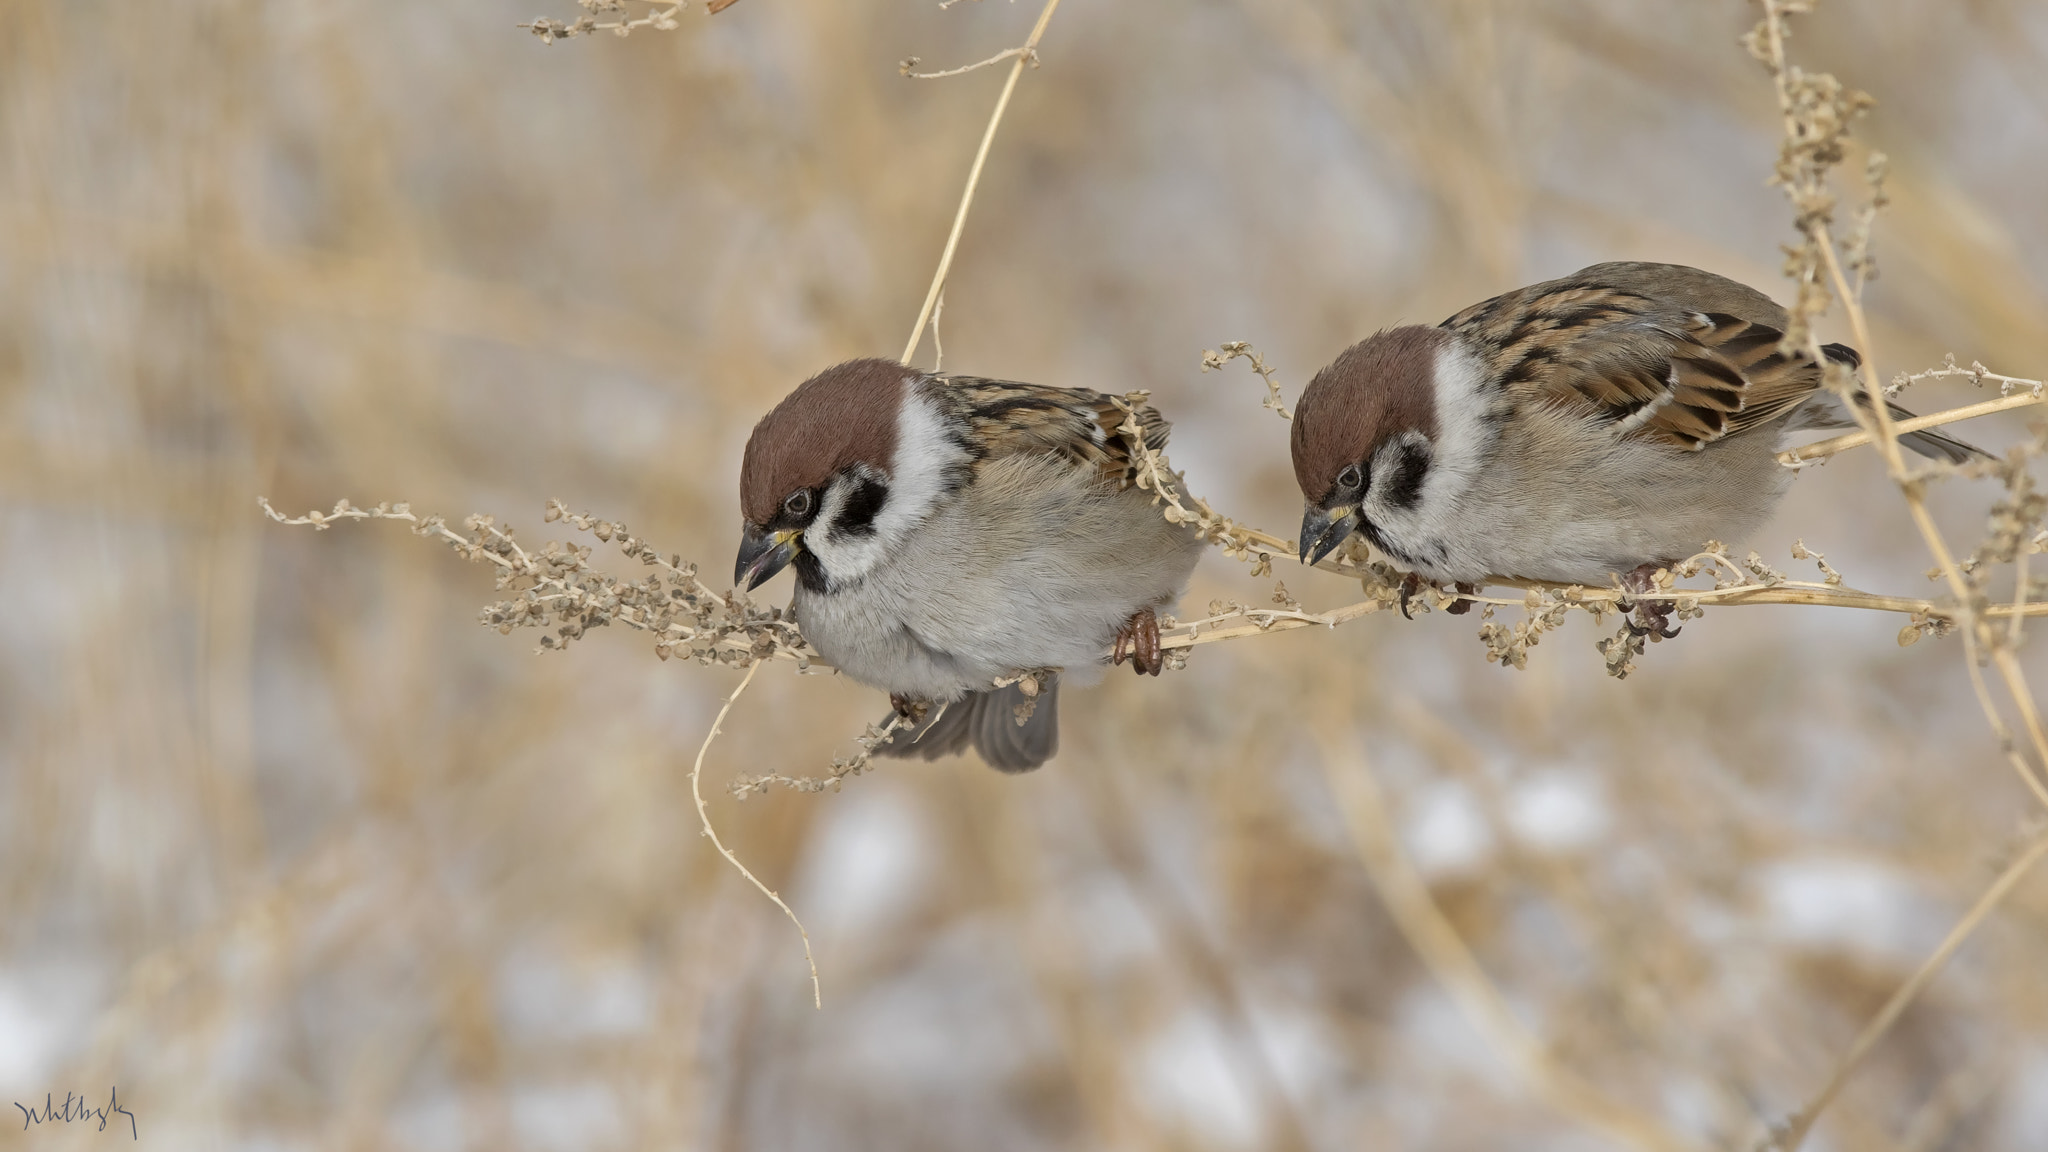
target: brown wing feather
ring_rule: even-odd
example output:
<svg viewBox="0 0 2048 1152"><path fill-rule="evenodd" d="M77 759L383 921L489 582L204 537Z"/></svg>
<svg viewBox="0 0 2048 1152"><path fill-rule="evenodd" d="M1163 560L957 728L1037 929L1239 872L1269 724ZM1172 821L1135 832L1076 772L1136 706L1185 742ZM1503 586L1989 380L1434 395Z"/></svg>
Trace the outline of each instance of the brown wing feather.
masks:
<svg viewBox="0 0 2048 1152"><path fill-rule="evenodd" d="M1084 389L1061 388L956 375L932 376L970 424L983 461L1021 453L1059 454L1079 466L1098 469L1106 481L1127 482L1135 475L1128 445L1117 431L1125 416L1107 395ZM1165 446L1170 425L1148 404L1137 411L1147 446L1156 450Z"/></svg>
<svg viewBox="0 0 2048 1152"><path fill-rule="evenodd" d="M1700 314L1669 352L1671 400L1642 423L1641 433L1691 449L1765 424L1784 416L1807 400L1821 384L1821 369L1808 357L1780 352L1781 331L1724 314Z"/></svg>
<svg viewBox="0 0 2048 1152"><path fill-rule="evenodd" d="M1488 373L1504 387L1550 405L1611 421L1618 436L1654 440L1690 451L1788 414L1820 386L1821 374L1810 358L1779 352L1780 331L1730 314L1680 311L1663 300L1628 289L1574 278L1537 285L1480 304L1447 320L1444 326L1465 334L1473 346L1491 349Z"/></svg>

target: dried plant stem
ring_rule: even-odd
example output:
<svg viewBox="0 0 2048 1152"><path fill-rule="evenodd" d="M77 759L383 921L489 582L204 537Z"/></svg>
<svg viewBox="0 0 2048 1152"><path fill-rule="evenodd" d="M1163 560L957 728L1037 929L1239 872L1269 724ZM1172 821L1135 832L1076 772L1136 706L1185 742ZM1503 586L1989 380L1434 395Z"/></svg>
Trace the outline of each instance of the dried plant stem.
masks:
<svg viewBox="0 0 2048 1152"><path fill-rule="evenodd" d="M2048 403L2048 394L2021 393L1896 422L1893 430L1899 435L1973 418L2024 407ZM1876 438L1870 432L1860 430L1779 453L1780 463L1792 465L1816 461L1853 448L1872 443Z"/></svg>
<svg viewBox="0 0 2048 1152"><path fill-rule="evenodd" d="M1973 688L1993 732L2010 765L2044 807L2048 807L2048 786L2044 786L2041 776L2021 752L2010 730L1992 702L1992 696L1983 674L1976 639L1966 631L1963 635L1966 666Z"/></svg>
<svg viewBox="0 0 2048 1152"><path fill-rule="evenodd" d="M571 514L553 500L546 519L565 519L576 528L600 533L686 590L687 602L698 605L699 615L688 623L630 603L600 604L607 619L653 634L670 649L732 666L767 658L795 661L801 671L828 668L802 641L792 622L771 611L750 608L712 591L680 557L664 558L617 525L586 514ZM532 579L539 584L508 604L527 604L559 614L594 601L543 563L560 552L529 553L491 517L476 515L465 521L474 534L467 537L450 529L442 516L416 514L404 502L361 509L342 499L329 511L288 518L261 499L263 513L280 523L324 529L353 518L405 521L415 534L440 539L467 559L496 565L505 575ZM1674 588L1637 594L1637 600L1724 607L1778 604L1834 607L1907 614L1926 619L1952 619L1955 609L1929 599L1875 594L1837 584L1778 579L1708 588ZM1394 602L1384 595L1316 613L1294 605L1271 609L1240 606L1214 617L1182 622L1162 638L1162 649L1173 650L1307 627L1335 627L1393 606ZM1284 541L1220 517L1198 500L1187 509L1176 475L1157 470L1146 477L1188 521L1213 520L1220 543L1245 553L1286 553ZM1497 579L1489 585L1547 594L1577 606L1616 607L1623 593L1617 590ZM1983 608L1982 616L2012 620L2048 615L2048 603L2019 601ZM1462 593L1460 598L1480 605L1528 609L1528 599ZM1376 573L1333 558L1319 566L1354 579L1365 578L1370 591ZM578 562L575 567L611 596L624 585ZM1727 557L1705 552L1698 558L1742 575ZM2029 784L2048 807L2048 791L2029 777ZM2007 730L1993 719L2002 739ZM662 605L679 603L663 596Z"/></svg>
<svg viewBox="0 0 2048 1152"><path fill-rule="evenodd" d="M1874 345L1860 298L1850 290L1833 241L1824 222L1812 224L1812 236L1843 304L1863 356L1860 372L1869 398L1878 434L1877 443L1915 523L1957 602L1953 611L1961 628L1973 638L1977 635L1977 613L1974 594L1924 502L1924 480L1907 472L1899 442L1899 425L1892 419L1884 390L1876 371ZM2011 650L1987 633L1992 660L2024 722L2042 771L2048 771L2048 730L2044 728L2024 674ZM1980 691L1980 705L1997 727L1995 701ZM1811 337L1816 362L1822 359L1817 335ZM2035 783L2031 772L2027 773L2028 784ZM2015 619L2025 612L2014 611Z"/></svg>
<svg viewBox="0 0 2048 1152"><path fill-rule="evenodd" d="M1646 593L1636 596L1637 600L1670 602L1685 600L1713 606L1775 605L1822 606L1948 618L1954 609L1929 599L1880 595L1834 585L1786 581L1774 584L1746 584L1734 587ZM1391 607L1385 600L1368 600L1317 613L1249 608L1216 619L1242 619L1248 622L1223 628L1210 627L1207 620L1185 622L1161 639L1162 649L1185 648L1266 633L1313 627L1334 627ZM1990 606L1984 614L1993 617L2048 616L2048 602ZM1621 594L1611 589L1580 588L1575 592L1579 602L1616 604ZM1459 598L1479 604L1512 607L1525 606L1522 599L1468 595ZM1540 591L1569 591L1568 586L1502 581L1502 585Z"/></svg>
<svg viewBox="0 0 2048 1152"><path fill-rule="evenodd" d="M1834 200L1828 184L1852 119L1869 103L1867 95L1842 90L1832 77L1804 75L1788 63L1784 46L1787 15L1811 10L1810 0L1760 0L1765 15L1749 43L1771 74L1784 123L1784 139L1777 176L1797 214L1797 229L1806 240L1789 265L1801 290L1793 321L1815 363L1826 362L1811 319L1828 306L1827 288L1812 281L1820 271L1845 309L1861 359L1857 370L1869 403L1865 412L1850 404L1867 442L1875 444L1955 602L1950 614L1963 632L1972 685L1987 720L2030 789L2040 798L2043 790L2030 762L2017 753L1976 663L1986 649L2027 729L2042 768L2048 769L2048 738L2011 645L1995 629L1980 626L1981 596L1954 557L1923 498L1928 477L1940 471L1908 471L1899 442L1902 423L1893 419L1876 367L1875 346L1860 295L1867 265L1868 226L1883 201L1881 185L1859 217L1851 240L1857 251L1857 281L1852 287L1829 227ZM1965 939L2048 848L2048 836L2037 836L1978 900L1930 958L1897 990L1839 1061L1821 1092L1768 1142L1786 1152L1795 1152L1865 1057ZM2026 609L2023 584L2009 609L2015 630ZM1873 183L1881 177L1881 159L1872 162Z"/></svg>
<svg viewBox="0 0 2048 1152"><path fill-rule="evenodd" d="M1910 384L1929 379L1967 378L1980 385L1988 381L1999 384L2002 395L2008 395L2020 388L2026 388L2038 395L2048 390L2048 381L2019 378L1993 372L1977 362L1966 368L1956 364L1951 353L1945 366L1895 378L1888 391L1895 393Z"/></svg>
<svg viewBox="0 0 2048 1152"><path fill-rule="evenodd" d="M530 31L547 43L606 30L621 38L640 28L671 31L679 27L678 18L686 0L644 0L652 6L647 14L638 18L626 18L600 22L588 14L572 22L542 17L516 26ZM628 7L622 0L584 0L583 5L588 11L608 11L624 13ZM714 14L737 0L711 0L709 11Z"/></svg>
<svg viewBox="0 0 2048 1152"><path fill-rule="evenodd" d="M935 79L946 78L960 75L999 63L1003 60L1030 54L1031 49L1024 47L1014 47L1003 51L985 60L951 69L941 71L922 73L911 71L909 65L915 61L914 57L906 62L901 74L912 79Z"/></svg>
<svg viewBox="0 0 2048 1152"><path fill-rule="evenodd" d="M928 320L942 291L972 204L980 176L993 141L1012 94L1026 65L1035 58L1036 48L1060 0L1047 0L1025 44L1016 50L1016 58L995 105L972 164L954 220L931 284L900 360L908 364L916 351Z"/></svg>
<svg viewBox="0 0 2048 1152"><path fill-rule="evenodd" d="M689 776L692 795L703 832L722 856L754 886L778 906L797 928L800 934L814 992L814 1007L822 1009L821 987L807 932L799 919L782 898L752 873L720 839L710 819L700 786L701 771L708 750L720 732L721 725L736 701L749 685L761 666L759 662L748 666L746 673L717 713L697 755Z"/></svg>
<svg viewBox="0 0 2048 1152"><path fill-rule="evenodd" d="M1232 360L1241 357L1248 359L1254 371L1265 385L1268 394L1262 406L1274 412L1284 421L1293 421L1293 413L1284 406L1284 397L1275 371L1268 366L1247 341L1224 342L1217 350L1204 351L1202 359L1202 369L1205 373L1211 370L1221 370Z"/></svg>
<svg viewBox="0 0 2048 1152"><path fill-rule="evenodd" d="M1403 935L1469 1019L1550 1107L1627 1145L1656 1152L1681 1152L1695 1147L1652 1118L1613 1101L1592 1084L1557 1063L1540 1039L1529 1033L1428 891L1427 885L1400 849L1379 783L1355 741L1340 738L1330 724L1319 728L1324 747L1320 765L1372 882ZM1341 700L1322 714L1349 714Z"/></svg>
<svg viewBox="0 0 2048 1152"><path fill-rule="evenodd" d="M1901 986L1869 1022L1837 1064L1825 1086L1767 1146L1796 1152L1820 1115L1839 1094L1849 1076L1986 917L2048 851L2048 835L2037 835L1980 897L1920 968Z"/></svg>
<svg viewBox="0 0 2048 1152"><path fill-rule="evenodd" d="M2007 646L2017 646L2022 636L2022 626L2027 597L2027 586L2030 551L2022 547L2015 558L2015 588L2006 640Z"/></svg>
<svg viewBox="0 0 2048 1152"><path fill-rule="evenodd" d="M1815 143L1829 138L1795 96L1794 84L1813 80L1791 67L1784 48L1786 16L1811 6L1787 0L1759 0L1764 13L1753 48L1772 76L1784 126L1785 143L1777 176L1797 214L1797 227L1807 243L1795 253L1801 295L1795 310L1796 329L1804 333L1807 352L1817 364L1826 362L1819 336L1809 320L1827 307L1827 289L1806 279L1820 270L1845 309L1861 358L1857 371L1869 402L1866 409L1848 404L1868 441L1876 446L1956 604L1946 613L1964 632L1972 661L1977 643L1985 647L2026 727L2040 769L2048 773L2048 737L2017 659L1992 631L1979 632L1979 597L1952 554L1924 502L1925 474L1908 471L1899 442L1900 422L1894 420L1877 369L1875 346L1858 287L1850 284L1829 226L1833 198L1827 187L1829 169L1840 160L1839 140L1847 137L1847 124L1867 99L1859 94L1835 95L1832 150ZM1994 731L2002 729L1997 703L1984 688L1982 677L1971 676L1981 708ZM2037 787L2032 764L2022 757L2015 762L2030 764L2024 776L2031 789ZM1864 228L1881 201L1880 195L1861 218ZM2025 608L2016 600L2012 614L2022 616Z"/></svg>

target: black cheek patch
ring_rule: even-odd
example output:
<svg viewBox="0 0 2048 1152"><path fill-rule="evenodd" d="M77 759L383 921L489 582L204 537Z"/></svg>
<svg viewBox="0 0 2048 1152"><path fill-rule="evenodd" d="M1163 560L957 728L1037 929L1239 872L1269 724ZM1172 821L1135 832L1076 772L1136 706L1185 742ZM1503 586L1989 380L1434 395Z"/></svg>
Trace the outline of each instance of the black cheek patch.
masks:
<svg viewBox="0 0 2048 1152"><path fill-rule="evenodd" d="M1417 445L1405 444L1400 447L1400 457L1386 487L1384 498L1391 505L1402 510L1412 510L1419 502L1431 461L1429 451Z"/></svg>
<svg viewBox="0 0 2048 1152"><path fill-rule="evenodd" d="M849 494L833 527L833 534L858 537L872 536L875 531L875 520L887 499L889 488L880 481L870 478L862 478L856 488Z"/></svg>

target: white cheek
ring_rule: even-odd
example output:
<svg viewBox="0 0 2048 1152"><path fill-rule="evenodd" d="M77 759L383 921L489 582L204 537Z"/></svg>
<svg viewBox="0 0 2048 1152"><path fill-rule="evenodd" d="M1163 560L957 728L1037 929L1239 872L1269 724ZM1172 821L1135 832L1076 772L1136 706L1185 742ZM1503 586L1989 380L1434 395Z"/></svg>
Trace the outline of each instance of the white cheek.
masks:
<svg viewBox="0 0 2048 1152"><path fill-rule="evenodd" d="M1460 343L1454 341L1437 352L1432 380L1438 433L1433 443L1414 432L1383 446L1372 460L1372 478L1363 507L1364 515L1391 541L1415 555L1427 555L1458 533L1461 501L1493 447L1497 427L1486 415L1503 400L1489 389L1483 363ZM1427 447L1431 463L1414 505L1399 508L1388 498L1399 475L1403 454L1400 444L1411 439Z"/></svg>
<svg viewBox="0 0 2048 1152"><path fill-rule="evenodd" d="M864 576L885 558L888 549L880 530L880 515L876 521L878 530L871 534L856 534L839 531L837 527L849 498L861 485L861 476L849 474L834 479L825 490L818 515L812 525L804 534L804 546L815 555L830 578L835 581L853 580Z"/></svg>
<svg viewBox="0 0 2048 1152"><path fill-rule="evenodd" d="M1490 449L1496 431L1485 417L1500 399L1489 394L1484 364L1461 343L1455 340L1437 352L1434 375L1435 411L1438 427L1430 479L1425 488L1425 507L1433 497L1439 499L1461 493Z"/></svg>
<svg viewBox="0 0 2048 1152"><path fill-rule="evenodd" d="M938 406L912 392L899 410L894 474L873 473L888 486L888 495L873 522L873 532L857 534L836 531L847 501L860 484L857 476L849 475L835 479L825 490L817 520L805 534L805 546L817 557L831 581L842 583L862 578L895 554L931 513L945 501L957 481L957 474L970 461L969 453L950 436Z"/></svg>
<svg viewBox="0 0 2048 1152"><path fill-rule="evenodd" d="M895 457L889 478L890 496L876 522L878 540L899 540L934 510L955 486L960 469L970 461L969 452L954 439L938 406L912 391L899 411Z"/></svg>

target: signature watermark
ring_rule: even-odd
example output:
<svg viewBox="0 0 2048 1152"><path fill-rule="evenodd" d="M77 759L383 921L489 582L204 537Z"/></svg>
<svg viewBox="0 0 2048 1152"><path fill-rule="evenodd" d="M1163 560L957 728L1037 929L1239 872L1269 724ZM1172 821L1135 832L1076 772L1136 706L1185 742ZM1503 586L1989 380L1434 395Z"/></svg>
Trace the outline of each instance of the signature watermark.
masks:
<svg viewBox="0 0 2048 1152"><path fill-rule="evenodd" d="M54 1099L54 1093L49 1093L41 1110L15 1102L15 1106L24 1116L24 1130L33 1125L61 1121L68 1123L98 1119L100 1131L105 1131L111 1118L125 1115L131 1125L131 1139L140 1139L134 1115L118 1104L118 1087L110 1089L109 1104L100 1108L90 1107L84 1097L69 1092L60 1109Z"/></svg>

